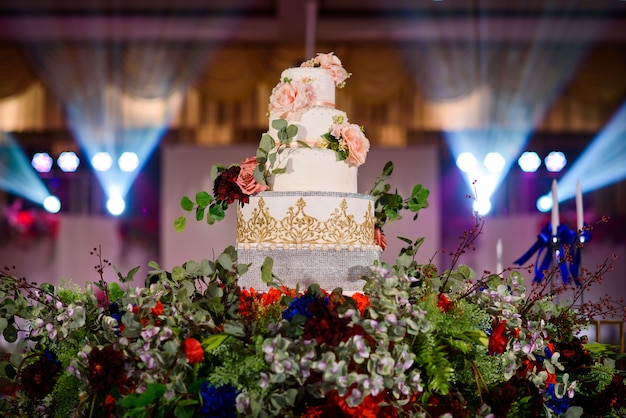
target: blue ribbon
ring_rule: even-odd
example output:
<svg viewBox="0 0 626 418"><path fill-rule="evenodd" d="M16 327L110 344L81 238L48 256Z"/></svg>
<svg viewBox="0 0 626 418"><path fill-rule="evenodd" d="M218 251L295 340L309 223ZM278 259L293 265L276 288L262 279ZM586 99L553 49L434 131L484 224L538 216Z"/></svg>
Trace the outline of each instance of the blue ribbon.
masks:
<svg viewBox="0 0 626 418"><path fill-rule="evenodd" d="M579 270L581 262L581 251L577 241L587 242L590 238L590 233L586 230L579 236L565 225L561 224L557 227L556 236L559 247L555 248L552 241L553 235L553 230L552 226L549 222L540 232L535 243L519 258L513 262L518 265L524 265L537 252L534 270L535 273L534 282L541 282L544 278L544 273L550 266L553 260L553 253L555 256L555 261L559 266L560 273L564 284L569 284L570 277L574 279L577 285L580 285L578 278ZM569 267L565 261L565 246L569 247L569 253L571 260ZM540 262L541 257L544 252L543 258Z"/></svg>
<svg viewBox="0 0 626 418"><path fill-rule="evenodd" d="M524 265L536 252L537 254L535 265L535 275L534 282L541 282L544 277L543 271L547 270L552 262L551 240L552 234L552 227L549 222L540 232L540 233L537 237L537 241L518 259L513 263L519 265ZM539 262L541 255L545 250L545 254L542 263Z"/></svg>
<svg viewBox="0 0 626 418"><path fill-rule="evenodd" d="M576 236L575 239L570 248L571 256L572 261L570 265L570 273L578 285L580 285L578 280L580 267L581 263L581 244L586 243L590 241L591 237L590 231L584 228L580 235Z"/></svg>

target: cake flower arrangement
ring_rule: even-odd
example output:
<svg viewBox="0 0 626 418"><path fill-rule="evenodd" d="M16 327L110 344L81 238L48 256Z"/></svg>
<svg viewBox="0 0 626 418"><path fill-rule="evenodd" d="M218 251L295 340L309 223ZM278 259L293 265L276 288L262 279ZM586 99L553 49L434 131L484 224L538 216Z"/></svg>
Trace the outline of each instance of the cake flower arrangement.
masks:
<svg viewBox="0 0 626 418"><path fill-rule="evenodd" d="M311 148L306 142L297 140L298 127L290 122L299 121L303 112L316 105L317 101L316 92L310 79L292 80L287 78L280 81L274 88L269 100L268 113L272 126L276 131L276 139L268 133L263 134L255 155L241 162L227 166L220 164L214 165L211 170L211 177L214 182L214 189L212 195L204 191L197 193L194 199L184 195L181 201L182 208L188 212L195 211L196 220L206 219L207 223L212 224L224 218L226 209L237 201L241 206L249 202L249 196L268 190L267 176L272 175L279 175L285 172L278 159L281 150L290 147L298 147ZM345 160L350 167L358 167L364 163L371 145L362 126L349 123L345 117L336 117L326 133L320 138L316 146L334 151L338 161ZM319 54L315 57L302 63L301 68L323 68L330 77L336 87L342 88L351 74L345 70L339 58L332 53ZM175 230L182 231L186 226L186 218L182 216L175 220Z"/></svg>
<svg viewBox="0 0 626 418"><path fill-rule="evenodd" d="M510 269L500 276L486 272L481 276L458 261L480 233L482 220L477 218L475 227L463 235L458 250L451 255L451 268L441 271L433 264L416 261L422 239L401 238L407 243L393 264L372 265L370 274L363 277L363 291L347 297L340 289L322 289L314 284L305 289L282 287L279 278L267 276L272 289L263 293L238 287L238 279L249 267L238 263L236 251L230 246L214 260L189 261L166 272L153 262L141 288L130 285L139 268L118 276L118 282L105 282L102 273L113 265L96 249L91 253L98 260L92 283L81 289L71 284L35 284L6 272L0 273L0 330L5 340L16 345L0 369L4 391L0 401L2 416L75 417L324 417L538 417L623 416L626 412L626 385L603 345L585 344L576 336L594 317L624 312L623 302L607 299L573 308L588 287L598 283L611 265L608 261L594 272L584 271L571 302L555 304L555 295L569 287L555 279L559 269L547 272L545 280L527 289L519 271ZM400 214L406 206L380 204L381 225ZM384 195L393 165L376 182L379 195ZM416 194L411 207L427 206Z"/></svg>

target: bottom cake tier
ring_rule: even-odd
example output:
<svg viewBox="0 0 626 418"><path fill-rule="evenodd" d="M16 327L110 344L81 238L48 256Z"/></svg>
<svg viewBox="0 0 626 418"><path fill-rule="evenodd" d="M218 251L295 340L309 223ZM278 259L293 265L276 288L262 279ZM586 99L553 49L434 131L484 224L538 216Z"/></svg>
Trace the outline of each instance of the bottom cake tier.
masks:
<svg viewBox="0 0 626 418"><path fill-rule="evenodd" d="M268 285L263 282L261 276L261 267L267 256L273 259L273 273L283 285L293 289L298 285L302 291L312 284L319 284L321 288L330 291L339 287L345 292L361 291L365 282L361 278L370 273L370 268L380 257L380 248L375 245L368 249L349 250L351 249L299 248L286 249L267 247L263 249L251 248L245 245L238 245L238 263L251 264L249 271L239 278L240 286L247 289L252 288L258 291L265 291L269 289Z"/></svg>
<svg viewBox="0 0 626 418"><path fill-rule="evenodd" d="M376 245L374 237L375 222L372 196L354 193L309 191L305 192L263 192L250 197L249 203L238 208L237 235L238 262L252 265L249 271L241 277L240 284L247 288L253 287L257 290L267 289L261 278L261 267L267 256L273 259L273 273L285 286L305 288L314 282L329 291L340 286L344 291L361 291L364 283L361 277L369 273L369 268L380 258L381 248Z"/></svg>

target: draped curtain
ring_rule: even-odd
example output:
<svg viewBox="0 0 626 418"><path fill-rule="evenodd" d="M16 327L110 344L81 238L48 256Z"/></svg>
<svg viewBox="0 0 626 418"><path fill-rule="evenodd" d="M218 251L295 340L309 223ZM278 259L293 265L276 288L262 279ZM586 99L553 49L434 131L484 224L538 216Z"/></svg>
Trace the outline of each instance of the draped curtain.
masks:
<svg viewBox="0 0 626 418"><path fill-rule="evenodd" d="M302 49L297 47L190 45L154 43L123 45L119 48L76 43L72 44L36 46L27 50L7 44L0 48L0 130L45 130L46 115L65 103L80 103L94 107L89 113L95 115L115 111L116 122L122 123L129 115L120 114L121 107L108 105L102 93L112 88L129 100L158 101L168 97L175 91L185 91L182 109L174 115L176 127L195 129L210 125L227 126L235 130L242 127L264 129L267 99L282 70L303 61ZM504 118L496 114L510 110L508 92L523 92L531 103L536 99L532 94L553 89L549 112L543 118L544 127L554 130L581 129L598 130L626 96L626 55L619 46L603 45L593 48L578 62L575 51L564 48L533 50L526 45L479 51L470 45L454 45L442 49L429 46L395 46L376 44L371 46L354 48L344 45L319 45L317 51L334 51L353 74L346 88L337 92L338 107L347 111L351 118L366 126L394 126L409 129L442 129L441 122L432 120L432 110L441 104L468 99L486 79L501 101L491 104L490 120ZM553 64L558 61L573 66L573 74L559 86L553 85L564 69ZM520 64L530 59L538 63L531 74ZM7 116L14 119L20 112L24 121L16 129ZM33 113L33 100L42 101L43 111ZM31 89L41 85L45 94L32 94ZM585 122L574 122L582 113L587 114ZM99 95L100 101L90 100Z"/></svg>

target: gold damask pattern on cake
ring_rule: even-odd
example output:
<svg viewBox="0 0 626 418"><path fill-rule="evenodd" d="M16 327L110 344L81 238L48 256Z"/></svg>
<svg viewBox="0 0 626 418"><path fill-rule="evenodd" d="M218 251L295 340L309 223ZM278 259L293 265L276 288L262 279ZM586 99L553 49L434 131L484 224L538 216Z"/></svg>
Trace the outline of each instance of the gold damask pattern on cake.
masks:
<svg viewBox="0 0 626 418"><path fill-rule="evenodd" d="M300 246L315 245L356 246L369 246L374 245L374 220L370 202L361 223L356 221L354 215L349 214L346 199L342 199L339 207L334 209L328 219L321 220L307 214L305 210L306 202L303 198L299 198L294 206L290 206L282 219L277 219L272 216L264 200L260 197L258 207L254 209L251 217L246 221L239 212L238 218L237 239L238 244L254 244L258 243L279 245L284 244Z"/></svg>

